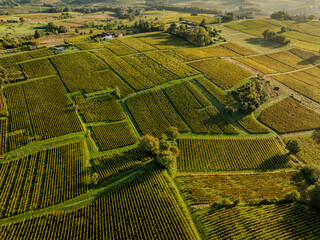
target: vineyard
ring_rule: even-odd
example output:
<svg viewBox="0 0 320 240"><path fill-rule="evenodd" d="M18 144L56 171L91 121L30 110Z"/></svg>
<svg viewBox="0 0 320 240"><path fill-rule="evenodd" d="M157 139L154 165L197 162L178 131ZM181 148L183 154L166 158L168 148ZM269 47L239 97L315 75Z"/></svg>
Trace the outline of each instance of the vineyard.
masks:
<svg viewBox="0 0 320 240"><path fill-rule="evenodd" d="M97 142L102 150L108 150L122 147L134 144L136 143L138 139L133 130L131 124L126 121L122 122L118 122L91 126L94 135Z"/></svg>
<svg viewBox="0 0 320 240"><path fill-rule="evenodd" d="M197 219L198 219L206 236L215 239L233 239L231 238L243 239L317 239L320 234L319 226L320 218L317 211L309 207L302 204L292 203L294 204L279 204L256 206L232 207L213 208L204 213L198 213Z"/></svg>
<svg viewBox="0 0 320 240"><path fill-rule="evenodd" d="M109 44L105 45L107 48L119 56L131 54L137 53L137 51L129 46L116 39Z"/></svg>
<svg viewBox="0 0 320 240"><path fill-rule="evenodd" d="M0 142L0 155L4 154L6 152L7 136L7 127L8 123L7 119L0 119L0 131L1 135Z"/></svg>
<svg viewBox="0 0 320 240"><path fill-rule="evenodd" d="M120 41L128 46L129 46L139 52L143 52L157 50L154 47L144 42L138 38L134 37L129 37L131 38L123 38L118 40Z"/></svg>
<svg viewBox="0 0 320 240"><path fill-rule="evenodd" d="M100 157L96 158L92 160L94 169L97 174L98 172L99 179L99 183L104 182L121 173L138 166L142 163L150 161L152 158L145 153L135 149L122 152L108 155L104 155Z"/></svg>
<svg viewBox="0 0 320 240"><path fill-rule="evenodd" d="M191 63L190 66L194 67L205 74L211 80L219 86L225 89L228 89L234 86L239 83L243 80L251 76L251 73L250 73L243 69L233 64L221 59L209 59L211 60L206 60L194 62Z"/></svg>
<svg viewBox="0 0 320 240"><path fill-rule="evenodd" d="M23 71L27 78L36 78L51 75L56 74L56 72L55 70L49 61L50 60L44 59L40 59L42 60L36 60L23 63L20 64Z"/></svg>
<svg viewBox="0 0 320 240"><path fill-rule="evenodd" d="M178 162L178 170L181 172L201 172L224 171L231 171L257 169L264 169L287 168L292 167L290 160L278 142L272 138L234 138L196 139L179 139L178 143L180 150L180 156Z"/></svg>
<svg viewBox="0 0 320 240"><path fill-rule="evenodd" d="M294 190L298 190L302 196L305 196L305 187L298 172L294 171L290 172L259 173L251 174L227 174L193 175L183 175L178 177L177 180L182 191L190 203L191 205L206 204L212 204L221 200L222 199L227 198L233 201L239 200L242 201L247 202L251 200L259 200L277 198L283 198L288 193Z"/></svg>
<svg viewBox="0 0 320 240"><path fill-rule="evenodd" d="M248 116L241 118L243 119L238 120L238 122L244 129L250 133L254 134L269 133L270 131L270 130L257 121L252 115L248 115Z"/></svg>
<svg viewBox="0 0 320 240"><path fill-rule="evenodd" d="M86 182L86 172L84 166L84 146L83 142L78 142L67 145L39 152L17 160L1 164L0 171L1 180L0 185L0 217L7 217L40 208L43 208L57 204L85 193L87 189Z"/></svg>
<svg viewBox="0 0 320 240"><path fill-rule="evenodd" d="M260 116L260 120L272 128L281 133L315 129L320 127L320 114L319 114L311 109L306 107L298 102L291 98L287 98L277 103L263 111Z"/></svg>
<svg viewBox="0 0 320 240"><path fill-rule="evenodd" d="M92 204L80 209L69 211L52 213L48 215L28 219L18 222L0 227L0 239L31 239L35 238L52 239L62 238L67 239L87 239L91 238L100 239L156 239L165 236L169 239L195 239L194 234L174 197L166 183L165 179L159 171L155 171L142 176L132 181ZM67 229L62 232L61 229Z"/></svg>
<svg viewBox="0 0 320 240"><path fill-rule="evenodd" d="M114 96L110 96L105 98L91 99L88 100L84 98L82 94L78 94L80 95L75 95L74 98L79 108L80 114L83 115L86 122L90 122L113 121L117 121L124 120L126 117L120 104Z"/></svg>

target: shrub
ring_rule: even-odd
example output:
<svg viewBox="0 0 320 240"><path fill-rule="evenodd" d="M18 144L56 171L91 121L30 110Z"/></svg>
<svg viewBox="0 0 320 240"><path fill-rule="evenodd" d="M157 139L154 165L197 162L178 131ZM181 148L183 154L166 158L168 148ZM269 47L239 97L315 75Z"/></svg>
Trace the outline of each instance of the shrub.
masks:
<svg viewBox="0 0 320 240"><path fill-rule="evenodd" d="M180 136L179 131L177 127L170 126L172 127L170 127L164 132L167 137L171 140L177 140L175 139L179 138L179 134Z"/></svg>
<svg viewBox="0 0 320 240"><path fill-rule="evenodd" d="M289 140L286 145L286 147L289 151L290 154L296 154L301 151L301 149L297 140Z"/></svg>
<svg viewBox="0 0 320 240"><path fill-rule="evenodd" d="M320 181L318 181L318 182L308 188L307 193L311 203L315 207L319 209L320 209Z"/></svg>
<svg viewBox="0 0 320 240"><path fill-rule="evenodd" d="M94 185L97 185L99 181L99 177L98 173L95 172L95 174L94 172L91 178L92 181Z"/></svg>
<svg viewBox="0 0 320 240"><path fill-rule="evenodd" d="M157 157L157 163L161 166L167 169L168 170L174 169L176 166L176 159L172 154L170 151L162 151Z"/></svg>
<svg viewBox="0 0 320 240"><path fill-rule="evenodd" d="M286 194L283 200L285 202L295 202L300 201L301 197L300 193L296 190L294 190Z"/></svg>
<svg viewBox="0 0 320 240"><path fill-rule="evenodd" d="M115 86L114 89L115 96L119 99L121 98L121 92L118 86Z"/></svg>
<svg viewBox="0 0 320 240"><path fill-rule="evenodd" d="M139 144L139 148L143 151L152 153L153 154L157 154L159 150L159 139L149 135L144 135L141 139Z"/></svg>
<svg viewBox="0 0 320 240"><path fill-rule="evenodd" d="M315 165L308 165L303 168L302 168L301 172L305 175L310 182L311 184L315 184L315 183L320 181L320 167Z"/></svg>

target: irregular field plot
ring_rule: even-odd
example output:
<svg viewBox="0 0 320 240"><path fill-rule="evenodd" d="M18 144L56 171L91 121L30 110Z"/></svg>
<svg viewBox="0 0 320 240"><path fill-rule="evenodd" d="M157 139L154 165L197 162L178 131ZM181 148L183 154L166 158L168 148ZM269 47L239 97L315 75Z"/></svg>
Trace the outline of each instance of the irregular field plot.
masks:
<svg viewBox="0 0 320 240"><path fill-rule="evenodd" d="M74 44L76 47L82 50L96 49L105 47L105 45L101 45L100 42L86 42L82 43L78 43Z"/></svg>
<svg viewBox="0 0 320 240"><path fill-rule="evenodd" d="M0 155L4 154L6 152L6 148L7 144L6 145L7 139L7 127L8 123L7 119L0 119L0 135L1 133L0 142Z"/></svg>
<svg viewBox="0 0 320 240"><path fill-rule="evenodd" d="M232 87L239 83L243 80L251 76L252 74L245 70L233 64L221 59L209 59L211 60L206 60L194 62L190 63L190 66L194 67L200 71L206 74L207 77L215 83L222 87L222 88L227 89Z"/></svg>
<svg viewBox="0 0 320 240"><path fill-rule="evenodd" d="M263 64L255 61L247 57L241 57L237 58L234 58L235 60L240 62L248 66L265 74L269 74L275 73L279 72L275 70L267 67Z"/></svg>
<svg viewBox="0 0 320 240"><path fill-rule="evenodd" d="M129 99L126 103L131 113L139 127L143 135L149 134L155 136L160 137L167 128L171 126L174 126L178 128L180 132L190 131L189 127L187 126L171 104L165 95L161 90L153 91L149 93L144 94L140 94Z"/></svg>
<svg viewBox="0 0 320 240"><path fill-rule="evenodd" d="M248 138L244 139L240 138L228 138L206 139L190 139L179 139L178 142L180 151L180 155L178 161L178 170L181 172L199 172L222 171L248 170L253 169L270 169L291 167L292 164L279 143L274 138Z"/></svg>
<svg viewBox="0 0 320 240"><path fill-rule="evenodd" d="M28 78L36 78L51 75L56 74L56 72L52 65L51 64L48 59L39 59L41 60L36 60L23 63L20 64L22 69L27 77Z"/></svg>
<svg viewBox="0 0 320 240"><path fill-rule="evenodd" d="M27 145L33 142L33 136L32 138L26 130L25 132L23 132L8 136L8 151L12 151L19 148Z"/></svg>
<svg viewBox="0 0 320 240"><path fill-rule="evenodd" d="M90 205L79 209L65 212L58 212L17 222L0 227L0 239L7 239L13 238L18 239L32 239L36 238L47 239L55 239L59 238L66 239L86 239L90 238L101 239L150 239L161 238L165 236L169 239L188 239L193 240L195 237L178 204L166 183L165 179L160 172L156 171L141 176L132 181ZM46 232L41 230L46 228ZM68 229L63 231L60 229Z"/></svg>
<svg viewBox="0 0 320 240"><path fill-rule="evenodd" d="M288 140L294 139L298 141L300 146L301 150L297 155L304 161L308 164L311 164L320 165L320 134L319 130L317 130L311 135L305 135L293 137L285 138L286 142Z"/></svg>
<svg viewBox="0 0 320 240"><path fill-rule="evenodd" d="M111 41L110 43L105 45L106 49L107 48L116 54L120 56L125 55L137 53L137 51L129 46L116 39L116 40Z"/></svg>
<svg viewBox="0 0 320 240"><path fill-rule="evenodd" d="M130 124L126 121L124 122L118 122L106 124L99 125L95 125L91 127L93 131L95 138L99 145L101 149L102 150L106 150L123 147L129 145L131 145L137 142L137 138Z"/></svg>
<svg viewBox="0 0 320 240"><path fill-rule="evenodd" d="M288 193L294 190L298 190L304 198L305 194L305 187L297 171L290 172L259 173L249 174L226 174L204 175L192 175L180 176L177 178L180 188L191 205L206 204L212 204L224 198L227 198L233 201L240 200L247 202L251 200L260 200L273 197L282 198Z"/></svg>
<svg viewBox="0 0 320 240"><path fill-rule="evenodd" d="M129 47L133 48L139 52L144 52L149 51L156 50L156 48L144 42L138 38L136 37L128 37L124 38L121 38L118 40L125 44L131 46Z"/></svg>
<svg viewBox="0 0 320 240"><path fill-rule="evenodd" d="M113 154L106 155L96 158L92 160L94 169L98 174L100 183L106 181L119 174L135 167L144 162L151 160L152 158L148 156L145 152L138 151L137 149L135 149Z"/></svg>
<svg viewBox="0 0 320 240"><path fill-rule="evenodd" d="M320 222L320 218L317 211L305 205L296 203L290 204L274 204L270 205L234 207L230 208L226 207L218 208L214 208L204 213L198 213L197 219L203 227L202 228L206 236L213 239L269 239L317 239L320 234L319 226Z"/></svg>
<svg viewBox="0 0 320 240"><path fill-rule="evenodd" d="M44 48L45 49L40 49L29 51L28 54L33 58L38 58L54 55L54 53L48 49Z"/></svg>
<svg viewBox="0 0 320 240"><path fill-rule="evenodd" d="M223 44L222 46L239 54L244 56L249 55L256 54L256 52L250 49L246 48L234 43L230 42Z"/></svg>
<svg viewBox="0 0 320 240"><path fill-rule="evenodd" d="M286 51L281 51L283 52L279 52L266 55L267 56L280 62L288 65L296 69L305 68L305 67L309 67L311 66L310 63L295 55L290 52Z"/></svg>
<svg viewBox="0 0 320 240"><path fill-rule="evenodd" d="M281 133L308 130L315 129L320 127L320 115L311 109L304 106L291 98L286 98L263 111L260 116L260 120L272 128Z"/></svg>
<svg viewBox="0 0 320 240"><path fill-rule="evenodd" d="M269 133L270 131L270 130L257 121L252 115L249 115L239 120L238 121L239 124L246 130L250 133L257 134L265 133Z"/></svg>
<svg viewBox="0 0 320 240"><path fill-rule="evenodd" d="M313 52L308 51L300 49L301 48L293 48L289 50L291 51L290 52L294 54L303 59L312 64L316 64L320 63L320 58L319 54L317 54Z"/></svg>
<svg viewBox="0 0 320 240"><path fill-rule="evenodd" d="M294 68L286 64L280 62L276 60L265 55L258 55L260 56L256 56L250 57L248 58L259 63L267 67L275 70L279 72L286 72L294 70Z"/></svg>
<svg viewBox="0 0 320 240"><path fill-rule="evenodd" d="M33 154L23 158L6 163L0 164L0 174L1 178L0 183L0 217L6 217L32 210L43 208L57 204L85 193L87 189L86 182L86 172L84 158L84 142L78 142L56 148L52 148L48 150Z"/></svg>
<svg viewBox="0 0 320 240"><path fill-rule="evenodd" d="M126 116L119 102L116 98L117 97L112 96L104 98L92 99L87 100L82 96L84 95L80 94L73 97L75 98L77 105L78 103L80 113L84 116L86 122L90 122L113 121L118 121L123 120L127 117Z"/></svg>

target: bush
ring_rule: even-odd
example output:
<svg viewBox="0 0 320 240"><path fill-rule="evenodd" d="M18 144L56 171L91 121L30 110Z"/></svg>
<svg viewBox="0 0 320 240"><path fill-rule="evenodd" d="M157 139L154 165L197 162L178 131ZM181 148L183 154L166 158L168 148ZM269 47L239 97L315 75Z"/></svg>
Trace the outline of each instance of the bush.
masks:
<svg viewBox="0 0 320 240"><path fill-rule="evenodd" d="M299 144L300 143L296 140L289 140L286 144L286 148L288 149L290 154L296 154L301 151Z"/></svg>
<svg viewBox="0 0 320 240"><path fill-rule="evenodd" d="M175 139L179 138L179 134L180 136L179 131L177 127L170 126L172 127L170 127L164 132L165 134L168 138L168 139L173 140L177 140Z"/></svg>
<svg viewBox="0 0 320 240"><path fill-rule="evenodd" d="M308 188L307 193L309 198L312 205L317 208L320 209L320 181L318 181L318 182Z"/></svg>
<svg viewBox="0 0 320 240"><path fill-rule="evenodd" d="M300 201L301 197L300 193L296 190L294 190L286 194L283 200L285 202L295 202Z"/></svg>
<svg viewBox="0 0 320 240"><path fill-rule="evenodd" d="M95 172L95 174L94 172L91 178L92 181L94 185L97 185L99 181L99 177L98 173Z"/></svg>
<svg viewBox="0 0 320 240"><path fill-rule="evenodd" d="M303 168L302 169L301 171L306 177L310 182L311 184L315 184L315 183L320 181L320 167L315 165L308 165Z"/></svg>
<svg viewBox="0 0 320 240"><path fill-rule="evenodd" d="M154 137L150 135L146 135L142 137L139 144L139 147L141 151L148 152L153 154L157 154L159 151L159 139Z"/></svg>
<svg viewBox="0 0 320 240"><path fill-rule="evenodd" d="M176 166L176 159L172 154L170 151L162 151L157 157L157 163L161 166L167 169L168 170L174 169Z"/></svg>

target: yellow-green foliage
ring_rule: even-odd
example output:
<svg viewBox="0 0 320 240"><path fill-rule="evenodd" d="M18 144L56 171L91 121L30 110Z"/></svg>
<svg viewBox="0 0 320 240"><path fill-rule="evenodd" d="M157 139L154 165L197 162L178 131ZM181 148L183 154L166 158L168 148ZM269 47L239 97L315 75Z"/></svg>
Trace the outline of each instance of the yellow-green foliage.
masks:
<svg viewBox="0 0 320 240"><path fill-rule="evenodd" d="M308 51L297 48L293 48L289 51L301 58L307 61L312 64L316 64L320 63L320 55L313 52Z"/></svg>
<svg viewBox="0 0 320 240"><path fill-rule="evenodd" d="M259 55L261 56L254 56L249 58L261 64L266 66L267 67L275 70L281 72L286 72L294 70L294 68L280 62L276 60L264 55Z"/></svg>
<svg viewBox="0 0 320 240"><path fill-rule="evenodd" d="M141 52L156 50L156 48L145 42L144 42L138 38L134 37L128 37L124 38L121 38L118 40L125 44L138 51Z"/></svg>
<svg viewBox="0 0 320 240"><path fill-rule="evenodd" d="M250 49L246 48L234 43L230 42L226 43L222 45L220 45L239 54L244 56L249 55L256 54L256 52Z"/></svg>
<svg viewBox="0 0 320 240"><path fill-rule="evenodd" d="M238 121L239 124L246 130L250 133L269 133L270 131L256 120L252 115L249 115L239 120Z"/></svg>
<svg viewBox="0 0 320 240"><path fill-rule="evenodd" d="M36 78L51 75L55 74L56 72L54 68L48 59L38 59L40 60L36 60L23 63L20 64L22 69L27 77L28 78Z"/></svg>
<svg viewBox="0 0 320 240"><path fill-rule="evenodd" d="M28 54L33 58L39 58L48 56L53 55L54 55L54 53L48 49L46 48L42 48L44 49L40 49L29 51Z"/></svg>
<svg viewBox="0 0 320 240"><path fill-rule="evenodd" d="M238 66L235 65L231 63L221 59L211 59L209 60L204 60L190 63L191 66L206 74L207 77L222 88L227 89L232 87L239 83L243 80L251 76L252 74Z"/></svg>
<svg viewBox="0 0 320 240"><path fill-rule="evenodd" d="M220 45L218 46L213 46L202 48L200 49L203 51L211 55L211 57L225 57L236 56L240 55L235 52L223 47L225 45Z"/></svg>
<svg viewBox="0 0 320 240"><path fill-rule="evenodd" d="M224 171L233 171L255 169L270 169L291 167L292 163L276 139L270 138L191 138L184 139L179 139L178 143L180 151L180 155L178 160L179 172L201 172Z"/></svg>
<svg viewBox="0 0 320 240"><path fill-rule="evenodd" d="M129 122L125 121L123 122L119 122L97 125L95 125L91 127L93 131L95 138L101 149L102 150L106 150L118 148L134 144L138 140Z"/></svg>
<svg viewBox="0 0 320 240"><path fill-rule="evenodd" d="M294 72L286 75L284 76L289 76L298 80L305 83L318 88L320 89L320 83L319 78L309 74L304 71L297 71L299 72Z"/></svg>
<svg viewBox="0 0 320 240"><path fill-rule="evenodd" d="M275 70L265 66L264 64L257 62L249 58L245 57L241 57L237 58L233 58L236 60L247 65L248 66L253 68L265 74L269 74L275 73L279 72Z"/></svg>
<svg viewBox="0 0 320 240"><path fill-rule="evenodd" d="M315 164L320 165L320 135L319 130L317 130L312 133L314 134L306 135L298 135L294 137L291 137L285 138L286 141L291 140L297 140L299 144L301 150L297 155L304 161L308 164Z"/></svg>
<svg viewBox="0 0 320 240"><path fill-rule="evenodd" d="M290 172L282 172L246 174L213 174L199 175L179 176L177 179L179 185L192 205L205 204L211 204L218 201L221 198L228 198L234 201L238 199L247 202L251 200L262 200L266 198L283 198L288 193L294 190L297 190L305 196L305 188L298 171L292 171Z"/></svg>
<svg viewBox="0 0 320 240"><path fill-rule="evenodd" d="M288 87L294 90L311 99L315 101L320 103L320 91L319 89L294 78L289 75L277 75L272 77L274 77L274 78L282 83Z"/></svg>
<svg viewBox="0 0 320 240"><path fill-rule="evenodd" d="M136 53L137 53L137 51L128 45L127 45L116 39L117 40L110 41L110 43L105 45L107 48L116 54L120 56L125 55Z"/></svg>
<svg viewBox="0 0 320 240"><path fill-rule="evenodd" d="M266 55L267 56L292 67L298 69L308 67L312 66L308 63L308 62L297 56L287 51L281 51L283 52L279 52Z"/></svg>
<svg viewBox="0 0 320 240"><path fill-rule="evenodd" d="M8 120L6 119L0 119L0 135L1 133L0 142L0 153L1 155L5 153L6 152L7 140L7 134Z"/></svg>
<svg viewBox="0 0 320 240"><path fill-rule="evenodd" d="M279 102L264 110L260 116L260 120L272 128L281 133L291 132L298 131L315 129L320 127L320 115L311 109L306 107L298 102L291 98L287 98Z"/></svg>
<svg viewBox="0 0 320 240"><path fill-rule="evenodd" d="M105 47L105 45L101 45L100 42L86 42L82 43L78 43L74 44L76 47L82 50L96 49Z"/></svg>
<svg viewBox="0 0 320 240"><path fill-rule="evenodd" d="M108 180L122 172L126 171L133 168L142 163L152 159L147 154L136 149L126 151L113 154L104 155L100 157L96 158L92 160L94 170L98 173L99 179L98 179L100 183Z"/></svg>
<svg viewBox="0 0 320 240"><path fill-rule="evenodd" d="M211 82L207 79L203 77L200 77L195 80L198 82L212 95L220 102L224 105L229 106L234 104L238 102L230 95L229 95L224 91Z"/></svg>
<svg viewBox="0 0 320 240"><path fill-rule="evenodd" d="M252 239L269 239L276 234L275 238L284 239L284 238L293 239L297 236L302 236L297 238L313 239L316 236L320 236L320 232L318 225L320 218L318 212L313 208L300 203L292 203L290 204L273 204L257 206L216 207L209 209L204 213L199 212L196 218L200 225L204 226L204 235L214 239L241 239L245 238Z"/></svg>
<svg viewBox="0 0 320 240"><path fill-rule="evenodd" d="M82 97L84 96L80 94L75 96L74 97L79 107L80 114L81 113L84 117L86 122L90 122L111 121L118 121L123 120L127 117L126 116L120 104L117 99L113 96L102 98L97 99L87 100Z"/></svg>

